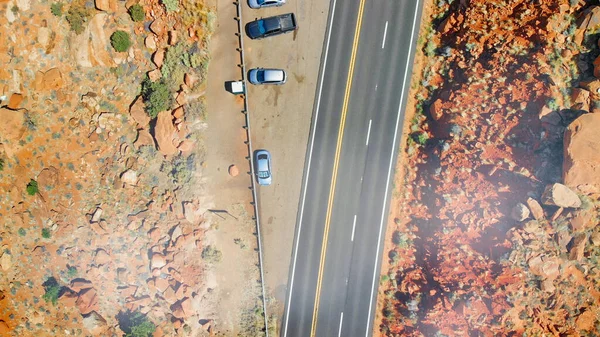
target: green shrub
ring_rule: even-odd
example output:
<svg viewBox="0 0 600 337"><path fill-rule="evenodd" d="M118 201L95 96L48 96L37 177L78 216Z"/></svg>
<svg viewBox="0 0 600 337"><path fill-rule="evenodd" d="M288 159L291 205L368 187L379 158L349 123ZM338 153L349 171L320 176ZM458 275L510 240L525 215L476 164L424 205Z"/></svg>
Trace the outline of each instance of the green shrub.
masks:
<svg viewBox="0 0 600 337"><path fill-rule="evenodd" d="M178 10L179 3L178 0L161 0L162 4L165 6L166 10L168 13L173 12Z"/></svg>
<svg viewBox="0 0 600 337"><path fill-rule="evenodd" d="M57 17L61 17L62 15L63 6L64 4L59 2L57 3L53 3L50 8L53 15Z"/></svg>
<svg viewBox="0 0 600 337"><path fill-rule="evenodd" d="M0 158L0 171L3 171L4 169L5 160L2 158Z"/></svg>
<svg viewBox="0 0 600 337"><path fill-rule="evenodd" d="M88 10L82 6L72 6L67 13L66 18L70 25L71 30L77 34L81 34L85 29L84 24L86 24L90 16L90 14Z"/></svg>
<svg viewBox="0 0 600 337"><path fill-rule="evenodd" d="M70 278L74 278L77 274L77 268L72 266L68 266L67 273L67 274Z"/></svg>
<svg viewBox="0 0 600 337"><path fill-rule="evenodd" d="M51 233L49 229L47 228L43 228L41 234L43 238L47 239L51 238Z"/></svg>
<svg viewBox="0 0 600 337"><path fill-rule="evenodd" d="M19 235L23 237L24 236L26 235L26 230L23 228L19 228L18 233Z"/></svg>
<svg viewBox="0 0 600 337"><path fill-rule="evenodd" d="M32 196L38 193L39 189L38 188L38 184L36 180L31 179L29 183L27 184L26 189L28 195Z"/></svg>
<svg viewBox="0 0 600 337"><path fill-rule="evenodd" d="M222 253L218 250L212 246L208 245L203 250L201 254L202 259L203 259L211 263L215 263L220 262L222 257Z"/></svg>
<svg viewBox="0 0 600 337"><path fill-rule="evenodd" d="M125 333L125 337L150 337L154 332L156 328L154 323L149 320L146 316L139 312L132 312L128 311L126 312L120 312L117 317L119 324L119 328Z"/></svg>
<svg viewBox="0 0 600 337"><path fill-rule="evenodd" d="M45 293L42 298L47 302L51 302L54 306L57 303L61 288L57 281L54 277L49 277L43 284L44 290L45 288Z"/></svg>
<svg viewBox="0 0 600 337"><path fill-rule="evenodd" d="M152 82L148 77L142 83L142 87L141 92L144 103L145 103L146 111L151 118L156 118L159 112L164 111L170 108L172 100L172 97L168 87L162 79L156 82Z"/></svg>
<svg viewBox="0 0 600 337"><path fill-rule="evenodd" d="M118 30L113 33L110 38L112 47L118 52L124 52L128 50L132 44L129 34L124 31Z"/></svg>
<svg viewBox="0 0 600 337"><path fill-rule="evenodd" d="M427 141L429 138L427 133L423 132L416 132L412 134L412 137L415 142L421 145L425 145Z"/></svg>
<svg viewBox="0 0 600 337"><path fill-rule="evenodd" d="M132 20L135 22L140 22L144 20L145 18L145 12L143 7L139 4L133 4L128 10Z"/></svg>

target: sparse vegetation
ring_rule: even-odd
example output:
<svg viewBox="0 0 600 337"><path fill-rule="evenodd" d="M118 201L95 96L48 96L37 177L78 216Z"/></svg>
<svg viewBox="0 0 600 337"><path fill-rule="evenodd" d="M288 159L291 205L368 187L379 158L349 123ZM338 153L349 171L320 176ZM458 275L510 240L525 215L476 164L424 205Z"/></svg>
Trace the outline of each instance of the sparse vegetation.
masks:
<svg viewBox="0 0 600 337"><path fill-rule="evenodd" d="M149 337L153 334L156 329L155 324L149 320L147 316L144 315L140 312L134 312L128 311L126 312L121 312L117 315L117 319L119 323L119 328L125 333L124 337Z"/></svg>
<svg viewBox="0 0 600 337"><path fill-rule="evenodd" d="M203 259L210 263L216 263L220 262L222 257L222 253L211 245L207 245L203 250L201 254L202 258Z"/></svg>
<svg viewBox="0 0 600 337"><path fill-rule="evenodd" d="M145 103L146 111L151 118L156 118L159 112L167 110L171 106L172 98L169 89L166 84L163 80L153 82L147 77L142 83L142 87L141 91L142 97Z"/></svg>
<svg viewBox="0 0 600 337"><path fill-rule="evenodd" d="M5 160L2 158L0 158L0 171L3 171L4 170Z"/></svg>
<svg viewBox="0 0 600 337"><path fill-rule="evenodd" d="M51 237L51 233L50 229L46 228L43 228L41 232L42 237L46 239L52 238Z"/></svg>
<svg viewBox="0 0 600 337"><path fill-rule="evenodd" d="M144 20L145 18L145 12L143 7L139 4L133 4L128 10L129 13L131 18L134 22L140 22Z"/></svg>
<svg viewBox="0 0 600 337"><path fill-rule="evenodd" d="M62 11L63 9L64 4L60 2L58 2L51 4L51 8L50 6L51 12L52 14L57 17L61 17L63 13Z"/></svg>
<svg viewBox="0 0 600 337"><path fill-rule="evenodd" d="M69 9L66 15L66 19L69 23L71 30L77 34L81 34L85 30L85 26L90 16L89 10L85 8L83 4L73 3Z"/></svg>
<svg viewBox="0 0 600 337"><path fill-rule="evenodd" d="M57 280L53 277L49 277L43 284L44 290L45 288L45 293L42 297L47 303L51 303L56 306L60 293L61 287L58 283Z"/></svg>
<svg viewBox="0 0 600 337"><path fill-rule="evenodd" d="M124 31L120 30L118 30L113 33L110 38L112 47L118 52L125 52L131 47L132 43L128 33Z"/></svg>
<svg viewBox="0 0 600 337"><path fill-rule="evenodd" d="M179 6L179 4L178 0L161 0L161 3L164 5L167 12L170 13L178 10Z"/></svg>
<svg viewBox="0 0 600 337"><path fill-rule="evenodd" d="M24 237L26 234L26 230L23 228L19 228L18 233L21 237Z"/></svg>
<svg viewBox="0 0 600 337"><path fill-rule="evenodd" d="M171 179L173 184L178 185L185 185L191 182L193 177L193 173L196 168L195 156L193 154L187 157L181 156L175 157L172 161L168 162L164 162L161 167L161 171L167 173Z"/></svg>
<svg viewBox="0 0 600 337"><path fill-rule="evenodd" d="M68 266L67 270L67 274L69 278L75 278L73 277L77 276L77 268L73 266Z"/></svg>
<svg viewBox="0 0 600 337"><path fill-rule="evenodd" d="M37 194L39 190L37 181L31 179L29 183L27 184L26 189L28 195L32 196Z"/></svg>

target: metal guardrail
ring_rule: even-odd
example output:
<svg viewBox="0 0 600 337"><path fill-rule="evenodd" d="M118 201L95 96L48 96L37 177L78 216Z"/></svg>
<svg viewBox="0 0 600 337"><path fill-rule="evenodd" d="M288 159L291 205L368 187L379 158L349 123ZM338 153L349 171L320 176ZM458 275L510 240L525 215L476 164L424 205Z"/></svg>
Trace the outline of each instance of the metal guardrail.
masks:
<svg viewBox="0 0 600 337"><path fill-rule="evenodd" d="M253 151L251 134L250 129L250 116L248 99L245 61L243 34L242 5L240 0L238 0L233 3L236 5L237 13L238 32L240 60L241 60L240 66L242 74L242 80L244 91L244 107L243 112L245 116L245 128L247 137L248 153L248 158L250 163L251 187L253 198L253 202L257 235L259 264L261 282L262 294L263 312L264 316L265 332L266 337L269 337L268 317L267 313L264 271L263 264L262 244L260 227L259 204L256 191L256 184L255 180Z"/></svg>

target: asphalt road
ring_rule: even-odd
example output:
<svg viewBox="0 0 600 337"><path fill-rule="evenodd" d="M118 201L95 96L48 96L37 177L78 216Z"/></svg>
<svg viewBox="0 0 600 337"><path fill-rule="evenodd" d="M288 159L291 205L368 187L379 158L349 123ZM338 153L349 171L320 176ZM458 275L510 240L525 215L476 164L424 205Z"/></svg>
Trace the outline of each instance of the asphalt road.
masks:
<svg viewBox="0 0 600 337"><path fill-rule="evenodd" d="M372 336L380 264L383 251L383 240L388 209L391 183L403 119L422 6L422 0L332 0L324 47L310 137L288 286L287 301L281 331L283 337L300 336ZM360 26L360 35L355 37L356 26Z"/></svg>

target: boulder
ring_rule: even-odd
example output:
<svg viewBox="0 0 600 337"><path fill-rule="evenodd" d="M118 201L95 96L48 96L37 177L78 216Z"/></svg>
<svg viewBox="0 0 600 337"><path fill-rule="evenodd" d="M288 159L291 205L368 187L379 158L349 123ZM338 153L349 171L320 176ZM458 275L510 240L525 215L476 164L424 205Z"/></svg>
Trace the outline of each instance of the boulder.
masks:
<svg viewBox="0 0 600 337"><path fill-rule="evenodd" d="M155 138L158 145L159 150L163 155L168 156L178 154L179 150L177 148L174 144L174 140L176 136L176 130L173 124L173 117L169 111L163 111L158 114L157 121L155 129Z"/></svg>
<svg viewBox="0 0 600 337"><path fill-rule="evenodd" d="M110 44L110 38L105 29L107 29L109 16L107 13L98 13L92 17L89 23L89 41L88 39L87 44L89 55L89 59L92 66L112 67L116 65L115 61L108 50L106 46ZM110 6L115 6L109 10L115 12L116 10L116 0L105 0L110 2ZM87 29L85 34L81 35L87 35Z"/></svg>
<svg viewBox="0 0 600 337"><path fill-rule="evenodd" d="M92 216L91 221L92 223L97 222L99 222L101 219L103 211L102 209L103 208L97 207Z"/></svg>
<svg viewBox="0 0 600 337"><path fill-rule="evenodd" d="M167 279L159 277L158 276L155 280L155 284L154 285L159 292L162 293L166 291L169 287L169 283Z"/></svg>
<svg viewBox="0 0 600 337"><path fill-rule="evenodd" d="M528 263L530 270L533 274L541 277L547 279L553 280L557 278L560 274L560 261L556 258L550 258L539 256L537 256L530 259Z"/></svg>
<svg viewBox="0 0 600 337"><path fill-rule="evenodd" d="M558 112L553 110L546 105L544 105L540 110L538 114L538 116L539 120L543 123L547 123L553 125L560 125L562 122L562 118Z"/></svg>
<svg viewBox="0 0 600 337"><path fill-rule="evenodd" d="M153 70L148 72L147 74L151 82L155 82L159 80L162 76L162 74L160 70L159 69L155 69Z"/></svg>
<svg viewBox="0 0 600 337"><path fill-rule="evenodd" d="M566 186L558 183L547 186L542 196L542 202L546 205L550 205L567 208L579 208L581 205L581 201L576 193L574 192Z"/></svg>
<svg viewBox="0 0 600 337"><path fill-rule="evenodd" d="M529 209L535 220L544 220L545 218L544 212L542 207L541 206L538 201L532 198L528 198L526 202Z"/></svg>
<svg viewBox="0 0 600 337"><path fill-rule="evenodd" d="M129 112L134 121L136 122L139 128L146 128L149 124L151 120L150 116L146 113L145 109L145 105L141 96L138 96L130 107Z"/></svg>
<svg viewBox="0 0 600 337"><path fill-rule="evenodd" d="M571 109L578 110L590 111L590 92L584 89L580 88L574 88L572 90L570 102L571 102ZM600 74L600 67L599 70L599 76Z"/></svg>
<svg viewBox="0 0 600 337"><path fill-rule="evenodd" d="M165 50L161 48L162 49L159 49L153 54L152 59L153 63L155 64L157 68L160 68L163 64L163 63L165 56Z"/></svg>
<svg viewBox="0 0 600 337"><path fill-rule="evenodd" d="M95 310L98 303L98 298L95 289L89 288L90 289L85 289L80 292L78 298L75 303L79 310L82 315L88 314Z"/></svg>
<svg viewBox="0 0 600 337"><path fill-rule="evenodd" d="M158 18L151 23L149 27L150 29L155 35L160 36L165 32L165 23L163 19L159 18Z"/></svg>
<svg viewBox="0 0 600 337"><path fill-rule="evenodd" d="M23 111L15 111L4 108L0 108L0 120L2 121L0 124L0 143L5 140L15 142L21 139L26 130L24 125L25 121L25 117Z"/></svg>
<svg viewBox="0 0 600 337"><path fill-rule="evenodd" d="M0 258L0 265L3 271L5 272L11 269L12 265L12 259L11 255L7 252L4 252Z"/></svg>
<svg viewBox="0 0 600 337"><path fill-rule="evenodd" d="M153 149L155 146L154 139L150 133L146 130L142 129L139 130L138 131L138 136L135 142L134 143L135 148L138 149L142 147L143 146L152 146Z"/></svg>
<svg viewBox="0 0 600 337"><path fill-rule="evenodd" d="M151 50L155 50L157 47L156 42L156 38L152 35L150 35L145 38L145 47Z"/></svg>
<svg viewBox="0 0 600 337"><path fill-rule="evenodd" d="M594 193L600 193L600 154L600 131L600 114L584 114L571 123L565 132L564 141L563 180L565 184L581 193L587 194Z"/></svg>
<svg viewBox="0 0 600 337"><path fill-rule="evenodd" d="M117 4L116 0L95 0L95 7L99 10L104 11L108 11L115 12L117 8Z"/></svg>
<svg viewBox="0 0 600 337"><path fill-rule="evenodd" d="M518 203L518 204L514 206L511 212L511 216L514 220L518 221L522 221L528 218L530 214L530 210L523 204L522 203Z"/></svg>
<svg viewBox="0 0 600 337"><path fill-rule="evenodd" d="M585 37L587 31L595 29L600 23L600 6L591 6L582 12L577 19L576 22L577 27L575 32L573 41L578 45L581 45Z"/></svg>
<svg viewBox="0 0 600 337"><path fill-rule="evenodd" d="M24 98L24 97L22 94L18 93L13 93L9 99L9 101L7 105L8 108L14 110L18 109L20 105Z"/></svg>
<svg viewBox="0 0 600 337"><path fill-rule="evenodd" d="M437 121L441 119L443 115L442 107L443 103L442 102L439 98L433 102L430 107L430 113L433 119Z"/></svg>

